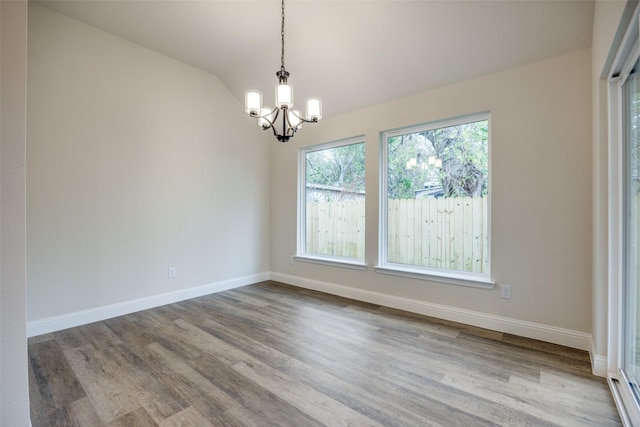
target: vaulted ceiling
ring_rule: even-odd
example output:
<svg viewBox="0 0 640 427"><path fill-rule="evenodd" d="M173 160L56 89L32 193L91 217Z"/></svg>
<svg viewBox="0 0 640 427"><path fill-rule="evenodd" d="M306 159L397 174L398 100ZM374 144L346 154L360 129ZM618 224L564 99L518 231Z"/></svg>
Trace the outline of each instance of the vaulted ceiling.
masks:
<svg viewBox="0 0 640 427"><path fill-rule="evenodd" d="M295 89L295 99L299 102L310 96L322 97L325 116L338 114L370 105L591 46L594 2L578 0L410 1L393 0L375 1L286 0L285 63ZM265 103L272 103L275 72L280 68L280 2L276 0L246 1L242 0L156 1L45 0L37 2L54 10L215 74L242 103L246 89L258 89L264 93Z"/></svg>

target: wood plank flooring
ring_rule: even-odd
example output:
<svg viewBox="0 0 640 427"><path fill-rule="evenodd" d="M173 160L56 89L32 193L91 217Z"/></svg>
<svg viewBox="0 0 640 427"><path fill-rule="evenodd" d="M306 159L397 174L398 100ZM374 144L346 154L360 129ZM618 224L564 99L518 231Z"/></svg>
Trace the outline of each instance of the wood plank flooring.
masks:
<svg viewBox="0 0 640 427"><path fill-rule="evenodd" d="M270 281L29 339L31 416L33 426L160 426L400 426L621 426L606 380L592 376L588 353L573 349L353 301L271 282Z"/></svg>

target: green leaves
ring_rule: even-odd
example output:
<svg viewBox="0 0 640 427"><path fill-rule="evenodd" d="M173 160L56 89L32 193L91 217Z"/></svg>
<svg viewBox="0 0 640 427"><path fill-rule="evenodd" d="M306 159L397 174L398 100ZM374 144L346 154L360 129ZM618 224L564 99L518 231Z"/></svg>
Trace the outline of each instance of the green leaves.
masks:
<svg viewBox="0 0 640 427"><path fill-rule="evenodd" d="M316 184L332 186L343 188L352 191L365 191L365 148L364 143L358 143L306 153L306 180L307 184Z"/></svg>
<svg viewBox="0 0 640 427"><path fill-rule="evenodd" d="M414 133L388 138L388 198L393 199L415 198L425 194L435 196L443 195L449 197L468 197L483 196L487 194L488 160L488 120L474 122L421 131ZM430 161L430 157L442 160L442 166L438 167Z"/></svg>

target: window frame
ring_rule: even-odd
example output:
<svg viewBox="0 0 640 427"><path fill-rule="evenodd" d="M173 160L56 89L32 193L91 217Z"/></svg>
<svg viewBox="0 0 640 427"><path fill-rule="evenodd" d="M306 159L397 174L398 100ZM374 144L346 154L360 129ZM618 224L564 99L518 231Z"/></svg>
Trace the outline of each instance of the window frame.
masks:
<svg viewBox="0 0 640 427"><path fill-rule="evenodd" d="M364 259L308 253L306 250L307 247L306 236L306 157L307 153L342 147L357 144L363 144L365 149L365 160L366 158L366 144L364 135L356 136L308 146L299 148L298 153L297 200L298 204L297 209L297 237L296 254L292 260L337 267L347 268L364 271L368 269L366 261L366 242L367 236L365 231L364 236L365 240ZM365 182L366 180L366 166L365 168Z"/></svg>
<svg viewBox="0 0 640 427"><path fill-rule="evenodd" d="M638 34L640 26L640 4L636 4L627 24L623 37L618 46L614 46L615 56L606 75L600 78L606 78L608 104L607 108L609 125L607 137L608 155L608 206L607 235L608 258L607 262L608 308L607 380L620 416L624 425L635 425L640 423L640 404L632 389L632 379L627 376L624 370L626 364L625 343L627 336L626 322L627 278L627 221L626 217L627 207L626 163L625 161L627 137L626 120L626 102L625 83L640 56L640 38Z"/></svg>
<svg viewBox="0 0 640 427"><path fill-rule="evenodd" d="M491 278L491 199L492 195L491 186L491 116L490 111L482 112L393 129L380 131L379 168L379 213L378 236L378 263L375 267L376 272L386 274L457 285L488 289L494 289L496 285ZM388 261L388 140L392 137L475 122L484 120L488 121L487 156L488 170L487 187L487 273L482 273L469 272L395 263Z"/></svg>

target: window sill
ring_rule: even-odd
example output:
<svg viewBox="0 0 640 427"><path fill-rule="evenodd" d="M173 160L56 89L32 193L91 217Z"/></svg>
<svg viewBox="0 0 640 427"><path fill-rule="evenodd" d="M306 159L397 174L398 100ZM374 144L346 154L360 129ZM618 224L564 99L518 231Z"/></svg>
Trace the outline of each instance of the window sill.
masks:
<svg viewBox="0 0 640 427"><path fill-rule="evenodd" d="M353 269L362 271L366 271L369 267L365 263L359 260L353 259L347 259L328 257L317 256L301 255L297 255L292 258L297 261L318 264L344 268Z"/></svg>
<svg viewBox="0 0 640 427"><path fill-rule="evenodd" d="M406 277L422 280L432 281L462 286L491 290L495 289L496 285L488 276L477 273L452 273L443 271L427 270L392 264L380 266L374 266L377 273Z"/></svg>

